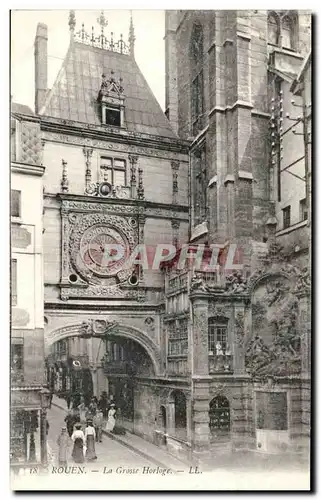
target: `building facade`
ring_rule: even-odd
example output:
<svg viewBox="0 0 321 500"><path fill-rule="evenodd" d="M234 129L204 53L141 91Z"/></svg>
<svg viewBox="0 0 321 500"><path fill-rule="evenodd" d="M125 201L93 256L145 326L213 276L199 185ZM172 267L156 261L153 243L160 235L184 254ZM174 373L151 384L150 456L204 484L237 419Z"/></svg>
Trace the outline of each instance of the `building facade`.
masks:
<svg viewBox="0 0 321 500"><path fill-rule="evenodd" d="M232 270L230 265L219 266L217 273L198 272L185 287L190 301L188 320L192 399L193 448L197 451L216 450L249 449L270 453L304 452L309 448L310 318L310 267L309 181L310 161L306 134L302 135L308 121L311 97L305 96L305 103L293 89L311 45L310 36L311 22L309 12L292 12L244 11L167 11L166 16L166 114L179 136L190 141L190 216L189 241L196 244L228 246L236 245L238 258L233 261L242 265L242 272ZM177 324L180 313L174 306L175 314L171 313L167 336ZM170 279L177 284L182 278L174 272ZM182 290L178 285L176 296L178 302Z"/></svg>
<svg viewBox="0 0 321 500"><path fill-rule="evenodd" d="M287 130L295 123L285 116L293 100L301 106L302 80L309 79L308 70L300 71L310 48L310 16L306 13L253 11L166 11L166 110L164 115L135 61L135 32L130 21L128 43L107 34L104 14L100 18L100 36L77 29L74 11L69 12L70 45L52 90L47 88L47 27L39 23L35 41L35 109L40 131L42 164L46 166L43 177L44 327L47 383L52 391L64 398L81 391L87 400L105 391L120 406L126 428L182 457L202 457L242 449L272 453L305 452L309 446L310 330L309 244L310 192L306 187L306 143ZM160 269L154 265L157 244L171 245L188 265L180 266L177 259L166 260ZM105 252L110 245L121 246L125 253L117 259ZM299 135L308 120L301 118L294 128ZM124 267L125 257L134 254L137 258ZM216 266L210 273L206 264L213 261ZM195 269L198 256L204 265Z"/></svg>
<svg viewBox="0 0 321 500"><path fill-rule="evenodd" d="M187 380L170 380L167 376L166 342L163 333L164 295L164 276L162 270L152 270L151 266L157 243L177 245L188 240L188 142L178 138L153 95L137 65L134 54L135 35L133 25L129 22L129 42L107 36L104 15L100 20L103 35L89 39L84 28L77 32L75 16L71 11L69 19L70 45L61 70L51 90L44 93L40 91L47 88L46 75L47 31L45 25L38 25L35 43L36 104L39 114L43 148L43 162L46 166L44 177L44 261L46 369L50 388L59 396L67 398L70 393L82 392L87 402L94 395L99 397L104 390L121 408L127 427L153 440L161 408L160 392L169 396L183 384L189 391ZM147 247L148 268L134 264L123 270L123 262L105 263L105 244L120 244L127 254L143 243Z"/></svg>
<svg viewBox="0 0 321 500"><path fill-rule="evenodd" d="M41 150L39 120L28 107L13 103L11 111L11 279L11 424L10 445L12 467L34 466L46 463L46 409L48 404L44 373L43 274L42 216L43 198L42 180L45 168L42 166L40 154Z"/></svg>

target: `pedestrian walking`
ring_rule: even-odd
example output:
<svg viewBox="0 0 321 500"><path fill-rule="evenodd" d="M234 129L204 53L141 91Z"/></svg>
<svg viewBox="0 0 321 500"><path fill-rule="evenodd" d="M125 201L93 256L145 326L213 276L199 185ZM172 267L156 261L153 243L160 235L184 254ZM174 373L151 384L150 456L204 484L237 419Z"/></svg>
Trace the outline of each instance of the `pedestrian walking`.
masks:
<svg viewBox="0 0 321 500"><path fill-rule="evenodd" d="M96 453L95 450L95 441L96 435L95 430L93 426L93 423L90 419L87 423L87 426L85 431L86 449L87 447L86 453L86 457L88 461L94 460L97 459Z"/></svg>
<svg viewBox="0 0 321 500"><path fill-rule="evenodd" d="M106 429L107 431L112 432L114 428L115 424L115 413L116 415L115 405L116 404L112 403L108 412L107 422Z"/></svg>
<svg viewBox="0 0 321 500"><path fill-rule="evenodd" d="M118 407L116 408L115 419L115 425L113 431L114 434L125 435L126 433L126 431L122 424L123 424L122 412L121 411L120 407Z"/></svg>
<svg viewBox="0 0 321 500"><path fill-rule="evenodd" d="M96 414L93 419L93 422L96 434L96 441L102 442L102 435L103 417L103 412L100 410L98 410L98 411Z"/></svg>
<svg viewBox="0 0 321 500"><path fill-rule="evenodd" d="M94 398L92 398L88 409L90 414L93 418L96 414L97 410L97 405Z"/></svg>
<svg viewBox="0 0 321 500"><path fill-rule="evenodd" d="M76 422L76 416L74 411L72 410L70 410L64 420L65 420L69 437L71 437L73 433L74 429L74 426Z"/></svg>
<svg viewBox="0 0 321 500"><path fill-rule="evenodd" d="M102 410L104 418L107 418L107 412L108 402L107 395L106 391L103 391L100 398L99 403L99 408Z"/></svg>
<svg viewBox="0 0 321 500"><path fill-rule="evenodd" d="M86 426L87 408L82 398L82 401L78 407L79 414L80 420L81 426L82 424L82 429L84 430Z"/></svg>
<svg viewBox="0 0 321 500"><path fill-rule="evenodd" d="M67 455L69 442L69 438L68 436L66 427L61 428L61 433L59 436L57 440L58 448L59 446L58 453L58 460L59 466L66 466L67 464Z"/></svg>
<svg viewBox="0 0 321 500"><path fill-rule="evenodd" d="M73 446L72 457L74 459L75 463L83 463L84 461L84 454L86 451L85 438L84 433L81 429L81 425L82 424L78 423L75 425L75 429L73 433L71 438L74 444Z"/></svg>

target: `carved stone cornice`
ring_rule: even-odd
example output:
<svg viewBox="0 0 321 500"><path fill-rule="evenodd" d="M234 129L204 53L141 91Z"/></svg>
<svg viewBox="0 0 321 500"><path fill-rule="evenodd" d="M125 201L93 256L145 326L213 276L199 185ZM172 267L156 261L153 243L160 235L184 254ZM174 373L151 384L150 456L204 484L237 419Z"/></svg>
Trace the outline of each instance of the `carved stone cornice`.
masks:
<svg viewBox="0 0 321 500"><path fill-rule="evenodd" d="M64 143L72 143L84 145L86 140L89 146L96 147L102 147L104 149L124 149L120 147L124 145L126 151L145 155L150 155L146 148L164 151L158 152L154 151L150 156L157 156L169 158L174 156L170 153L179 153L188 155L189 141L167 137L162 137L145 134L107 126L102 127L98 125L81 123L70 120L43 116L40 118L41 130L45 132L43 139L52 140L57 140ZM116 141L117 143L108 148L107 141ZM69 135L69 140L66 140L62 135ZM132 152L132 147L136 147L139 149ZM130 140L130 146L127 144ZM57 134L56 136L51 134Z"/></svg>
<svg viewBox="0 0 321 500"><path fill-rule="evenodd" d="M46 193L46 198L58 198L66 209L80 212L85 211L124 213L132 214L133 213L139 213L142 209L147 217L154 218L176 219L182 222L188 222L188 207L182 206L175 206L171 204L165 204L144 200L117 199L117 203L114 198L94 198L91 196L79 195L60 193L53 195Z"/></svg>

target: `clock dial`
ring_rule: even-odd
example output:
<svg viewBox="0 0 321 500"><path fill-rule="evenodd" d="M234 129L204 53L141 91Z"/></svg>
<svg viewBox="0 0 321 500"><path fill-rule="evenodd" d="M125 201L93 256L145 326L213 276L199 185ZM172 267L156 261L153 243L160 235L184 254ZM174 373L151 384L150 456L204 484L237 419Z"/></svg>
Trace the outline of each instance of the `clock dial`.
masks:
<svg viewBox="0 0 321 500"><path fill-rule="evenodd" d="M88 270L99 276L106 277L115 276L123 267L125 261L129 254L129 246L127 240L114 229L107 226L96 226L87 230L84 234L81 241L81 254L82 260ZM115 255L119 252L122 257L116 260L111 260L111 256Z"/></svg>
<svg viewBox="0 0 321 500"><path fill-rule="evenodd" d="M106 234L102 234L97 236L92 239L89 245L89 255L93 262L95 262L98 266L103 267L110 267L115 264L115 260L114 262L109 259L110 251L110 245L114 245L117 244L113 238Z"/></svg>

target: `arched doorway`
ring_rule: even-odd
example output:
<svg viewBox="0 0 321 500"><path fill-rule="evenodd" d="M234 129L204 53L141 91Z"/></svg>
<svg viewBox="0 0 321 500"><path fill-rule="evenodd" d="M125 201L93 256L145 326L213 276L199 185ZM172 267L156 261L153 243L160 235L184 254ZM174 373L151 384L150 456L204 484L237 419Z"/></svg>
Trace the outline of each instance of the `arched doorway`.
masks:
<svg viewBox="0 0 321 500"><path fill-rule="evenodd" d="M186 397L184 393L180 390L174 390L171 394L171 402L173 406L173 424L175 436L181 439L185 440L187 435L187 426L186 403Z"/></svg>
<svg viewBox="0 0 321 500"><path fill-rule="evenodd" d="M161 429L165 434L166 432L167 427L166 418L166 410L165 406L162 405L160 408L160 419Z"/></svg>
<svg viewBox="0 0 321 500"><path fill-rule="evenodd" d="M209 413L209 417L210 437L211 441L216 443L229 441L230 437L230 408L228 399L224 395L219 395L211 400L210 404Z"/></svg>

